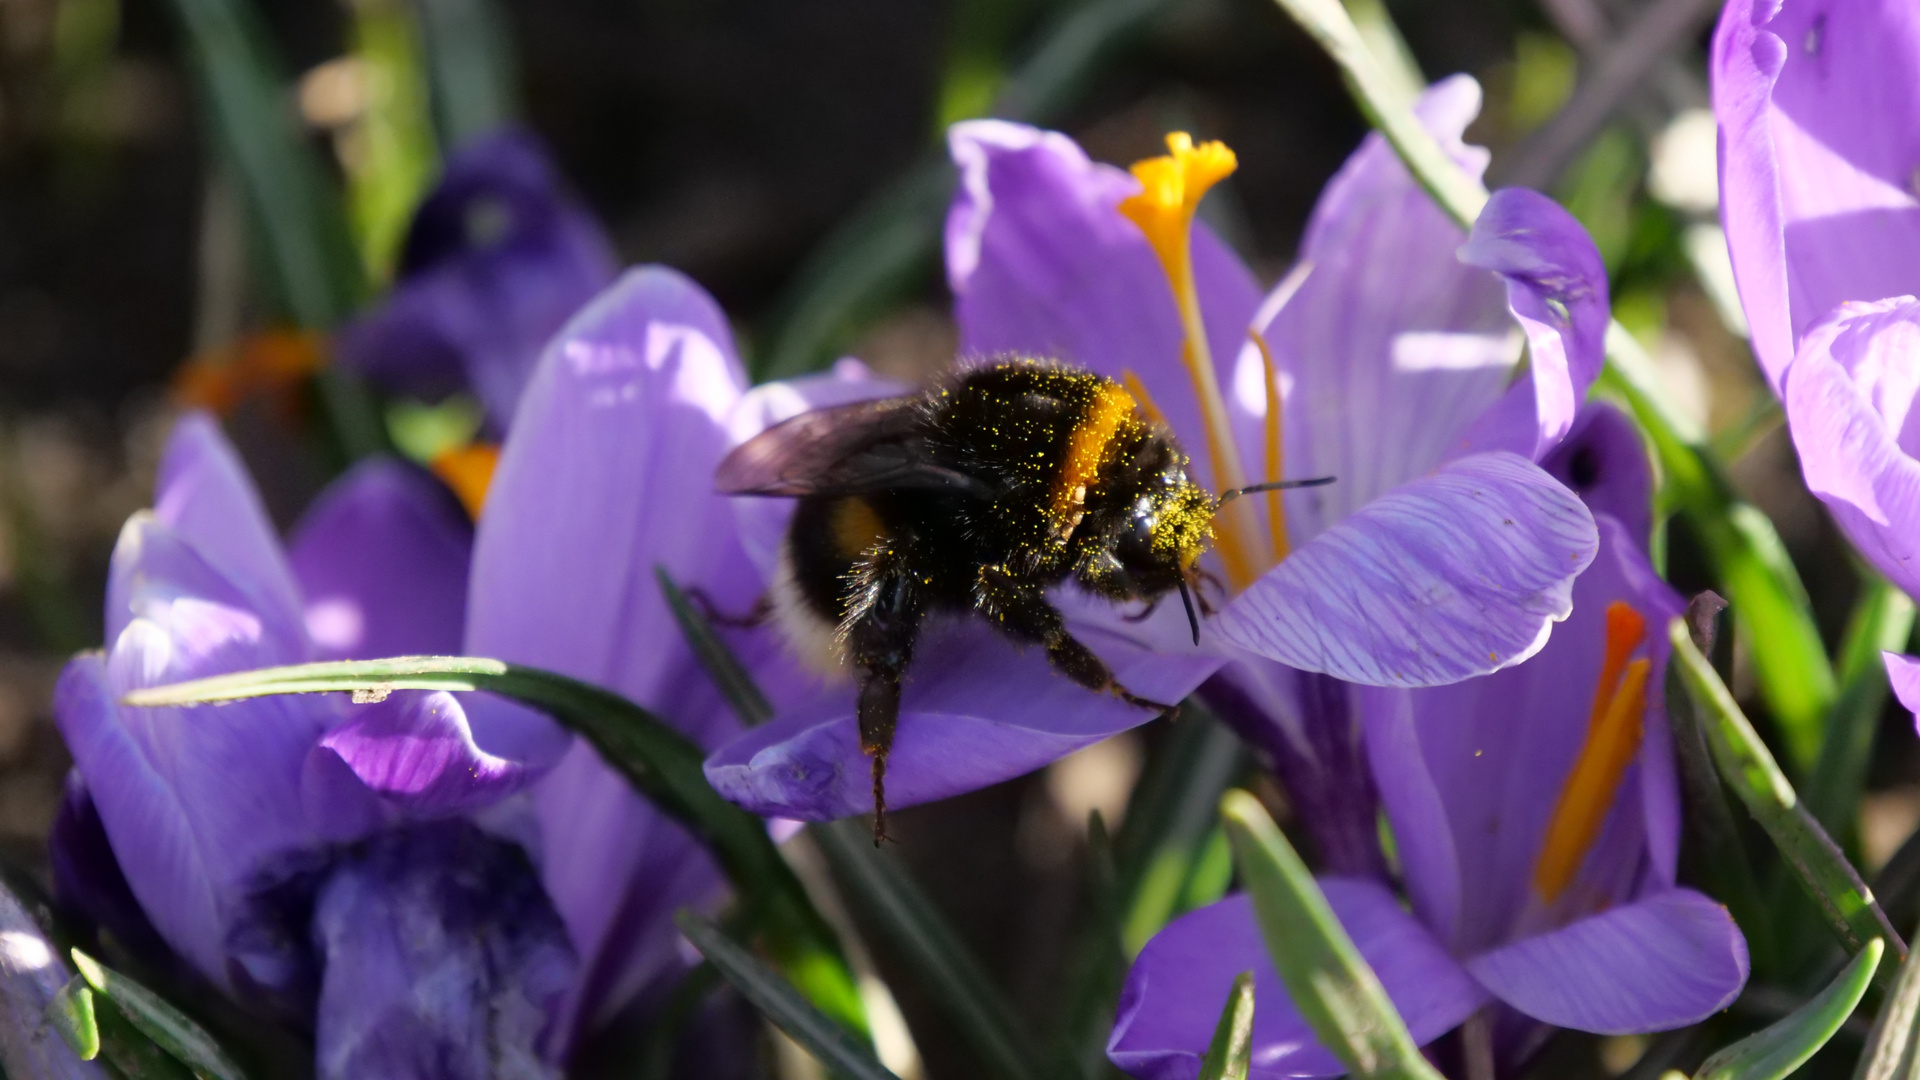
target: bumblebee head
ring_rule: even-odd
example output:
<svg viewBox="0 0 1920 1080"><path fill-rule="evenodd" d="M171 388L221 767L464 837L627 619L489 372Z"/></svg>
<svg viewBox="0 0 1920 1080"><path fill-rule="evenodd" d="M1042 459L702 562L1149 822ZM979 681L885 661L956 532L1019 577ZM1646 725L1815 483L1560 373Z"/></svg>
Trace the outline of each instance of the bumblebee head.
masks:
<svg viewBox="0 0 1920 1080"><path fill-rule="evenodd" d="M1114 552L1139 596L1153 596L1172 590L1183 582L1211 539L1215 501L1206 490L1188 479L1184 461L1174 461L1147 479L1134 498L1126 528Z"/></svg>

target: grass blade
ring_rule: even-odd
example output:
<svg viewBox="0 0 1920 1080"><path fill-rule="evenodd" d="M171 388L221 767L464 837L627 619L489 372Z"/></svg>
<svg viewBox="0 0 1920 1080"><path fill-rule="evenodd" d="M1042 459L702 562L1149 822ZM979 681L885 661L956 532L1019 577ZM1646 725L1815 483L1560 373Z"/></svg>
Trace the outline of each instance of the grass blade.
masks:
<svg viewBox="0 0 1920 1080"><path fill-rule="evenodd" d="M753 364L756 381L789 377L823 366L855 331L927 276L939 251L940 229L955 183L954 170L942 152L931 153L841 223L802 264L787 295L777 303L767 350ZM1151 18L1172 6L1172 0L1083 0L1041 34L1039 44L1006 82L994 106L995 116L1043 124L1072 105L1101 66L1142 30Z"/></svg>
<svg viewBox="0 0 1920 1080"><path fill-rule="evenodd" d="M717 926L685 910L676 919L683 934L712 966L770 1021L806 1049L832 1073L848 1080L900 1080L880 1063L870 1049L851 1037L844 1028L818 1011L793 986L753 956L749 950L727 937Z"/></svg>
<svg viewBox="0 0 1920 1080"><path fill-rule="evenodd" d="M1335 916L1309 870L1257 800L1247 792L1235 790L1223 797L1220 810L1270 955L1295 1004L1322 1043L1360 1080L1379 1077L1400 1080L1441 1080L1440 1074L1426 1061L1381 984Z"/></svg>
<svg viewBox="0 0 1920 1080"><path fill-rule="evenodd" d="M428 68L433 119L442 145L451 149L473 137L499 129L515 116L514 66L510 46L504 31L503 16L494 0L415 0Z"/></svg>
<svg viewBox="0 0 1920 1080"><path fill-rule="evenodd" d="M1803 773L1814 768L1836 689L1804 589L1771 523L1755 508L1739 500L1720 466L1707 454L1705 436L1671 401L1652 369L1652 363L1629 332L1614 321L1607 333L1607 368L1600 385L1623 398L1654 442L1661 461L1667 498L1686 514L1688 522L1698 530L1747 640L1754 642L1755 667L1765 700L1786 733L1793 765ZM1322 47L1339 66L1359 109L1395 150L1417 181L1461 228L1469 230L1488 198L1485 187L1459 167L1420 123L1378 63L1340 0L1276 0Z"/></svg>
<svg viewBox="0 0 1920 1080"><path fill-rule="evenodd" d="M1904 650L1916 619L1914 602L1877 575L1868 576L1863 593L1852 614L1836 666L1841 688L1826 727L1826 738L1808 786L1807 803L1813 814L1843 845L1852 851L1858 811L1883 711L1891 693L1881 652Z"/></svg>
<svg viewBox="0 0 1920 1080"><path fill-rule="evenodd" d="M1737 823L1726 801L1706 735L1675 663L1667 670L1665 704L1674 738L1685 801L1684 826L1696 844L1707 893L1726 905L1746 939L1755 972L1772 971L1775 961L1772 915L1762 902L1757 878Z"/></svg>
<svg viewBox="0 0 1920 1080"><path fill-rule="evenodd" d="M1038 1074L1012 1008L969 949L940 915L936 906L897 863L872 847L870 832L861 821L851 820L810 827L811 833L847 893L912 968L918 985L956 1026L985 1063L997 1074L1016 1080L1037 1080Z"/></svg>
<svg viewBox="0 0 1920 1080"><path fill-rule="evenodd" d="M1254 1012L1254 984L1252 972L1244 972L1235 978L1207 1052L1202 1061L1197 1080L1247 1080L1250 1067L1252 1031Z"/></svg>
<svg viewBox="0 0 1920 1080"><path fill-rule="evenodd" d="M1216 826L1219 800L1243 765L1246 753L1238 737L1192 700L1182 704L1183 715L1137 787L1116 840L1117 879L1122 916L1122 937L1128 957L1136 956L1150 938L1185 909L1186 895Z"/></svg>
<svg viewBox="0 0 1920 1080"><path fill-rule="evenodd" d="M39 1080L101 1080L108 1075L103 1065L78 1056L86 1054L90 1021L77 1014L81 1007L71 986L72 975L35 912L46 910L29 887L15 888L10 867L0 875L0 1076L29 1077ZM90 1044L98 1048L97 1027Z"/></svg>
<svg viewBox="0 0 1920 1080"><path fill-rule="evenodd" d="M253 226L260 230L268 281L287 314L302 327L325 331L347 316L360 301L366 288L339 194L296 128L286 77L253 10L241 0L169 0L189 40L196 75L215 139L240 181ZM384 430L363 385L335 368L328 368L318 379L321 399L343 450L354 458L377 452L385 446Z"/></svg>
<svg viewBox="0 0 1920 1080"><path fill-rule="evenodd" d="M92 990L81 976L76 975L56 993L49 1007L49 1014L55 1028L73 1051L82 1061L91 1061L99 1055L101 1047L100 1033Z"/></svg>
<svg viewBox="0 0 1920 1080"><path fill-rule="evenodd" d="M1712 1054L1695 1073L1694 1080L1784 1080L1817 1052L1852 1014L1873 979L1884 950L1884 940L1876 938L1868 942L1827 987L1783 1019Z"/></svg>
<svg viewBox="0 0 1920 1080"><path fill-rule="evenodd" d="M831 929L812 906L797 878L768 836L764 821L721 798L705 780L700 749L645 709L608 690L546 671L478 657L404 657L380 660L305 664L235 674L133 692L124 701L130 706L179 705L291 693L352 691L358 700L378 700L394 690L488 691L510 697L547 713L588 740L641 793L700 837L713 851L764 933L772 956L814 1002L835 1019L865 1036L868 1028L856 985Z"/></svg>
<svg viewBox="0 0 1920 1080"><path fill-rule="evenodd" d="M1896 956L1904 960L1907 950L1853 866L1808 811L1722 681L1691 640L1683 620L1675 618L1668 627L1673 660L1703 728L1723 781L1732 788L1770 837L1847 952L1856 954L1875 938L1883 937Z"/></svg>
<svg viewBox="0 0 1920 1080"><path fill-rule="evenodd" d="M686 593L678 587L664 567L656 566L655 573L667 603L687 643L704 669L743 723L751 728L772 719L773 709L750 674L715 631L710 622L690 601Z"/></svg>
<svg viewBox="0 0 1920 1080"><path fill-rule="evenodd" d="M1902 964L1892 990L1883 1002L1855 1071L1854 1080L1903 1080L1914 1075L1917 1053L1916 1029L1920 1024L1920 965Z"/></svg>
<svg viewBox="0 0 1920 1080"><path fill-rule="evenodd" d="M214 1080L245 1080L246 1075L211 1035L157 994L124 975L106 967L82 951L75 949L70 954L80 974L93 991L117 1006L131 1024L169 1054L193 1070L197 1076Z"/></svg>

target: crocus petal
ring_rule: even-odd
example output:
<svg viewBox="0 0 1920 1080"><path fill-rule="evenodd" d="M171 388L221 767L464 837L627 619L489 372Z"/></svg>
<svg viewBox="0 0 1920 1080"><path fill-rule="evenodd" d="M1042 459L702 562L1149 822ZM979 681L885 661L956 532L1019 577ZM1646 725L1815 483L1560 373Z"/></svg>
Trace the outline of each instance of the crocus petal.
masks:
<svg viewBox="0 0 1920 1080"><path fill-rule="evenodd" d="M130 887L114 853L99 812L77 770L69 773L48 841L49 860L55 895L64 912L77 912L92 929L109 934L143 962L163 969L174 959Z"/></svg>
<svg viewBox="0 0 1920 1080"><path fill-rule="evenodd" d="M1120 169L1095 163L1066 135L1004 121L980 120L956 124L949 130L949 147L961 179L946 225L947 266L964 357L986 357L1010 353L1060 359L1117 379L1130 371L1139 377L1162 415L1192 450L1205 445L1193 383L1181 362L1183 334L1168 278L1140 230L1115 209L1139 183ZM1193 229L1193 266L1210 348L1228 384L1226 368L1239 353L1260 295L1246 267L1201 223ZM1243 456L1258 454L1263 395L1255 397L1253 413L1228 396Z"/></svg>
<svg viewBox="0 0 1920 1080"><path fill-rule="evenodd" d="M1920 715L1920 660L1891 652L1883 652L1883 658L1892 689L1897 699L1909 711Z"/></svg>
<svg viewBox="0 0 1920 1080"><path fill-rule="evenodd" d="M336 347L342 361L395 388L436 396L464 382L480 396L495 431L504 431L544 344L572 314L615 276L617 264L597 223L567 196L539 144L527 135L510 131L472 142L449 159L444 177L416 214L401 261L399 281L383 305L347 326Z"/></svg>
<svg viewBox="0 0 1920 1080"><path fill-rule="evenodd" d="M1582 408L1566 438L1539 463L1549 474L1579 496L1596 515L1606 514L1620 523L1644 554L1651 538L1653 509L1653 474L1644 439L1636 425L1618 409L1602 402L1590 402Z"/></svg>
<svg viewBox="0 0 1920 1080"><path fill-rule="evenodd" d="M200 412L183 415L170 435L157 474L153 519L195 550L210 565L218 567L227 583L247 596L252 609L275 628L297 628L300 623L299 591L262 500L237 453L212 418ZM132 617L129 602L133 564L118 557L109 578L106 641L114 641ZM277 662L295 662L305 656L291 655Z"/></svg>
<svg viewBox="0 0 1920 1080"><path fill-rule="evenodd" d="M577 967L563 929L521 852L461 821L383 833L336 865L314 899L311 931L322 973L315 1037L316 1073L323 1080L369 1077L414 1077L423 1080L541 1080L560 1077L554 1028L562 999Z"/></svg>
<svg viewBox="0 0 1920 1080"><path fill-rule="evenodd" d="M903 807L970 791L1017 776L1155 717L1154 713L1087 690L1051 669L1041 649L1017 649L982 623L930 624L903 690L901 713L887 767L888 805ZM825 820L872 811L869 758L861 751L852 689L842 686L787 710L770 723L749 731L707 759L706 776L721 795L757 813L806 820ZM1182 654L1157 655L1127 638L1087 624L1069 623L1073 632L1108 663L1121 683L1148 700L1177 703L1217 668L1221 660L1189 649ZM1184 616L1169 608L1155 613L1179 622L1184 634Z"/></svg>
<svg viewBox="0 0 1920 1080"><path fill-rule="evenodd" d="M1860 552L1894 583L1911 593L1920 592L1920 563L1915 562L1920 533L1920 436L1913 407L1920 390L1920 367L1913 364L1913 351L1920 346L1920 301L1904 297L1863 304L1845 304L1808 331L1782 388L1789 426L1808 488L1825 502Z"/></svg>
<svg viewBox="0 0 1920 1080"><path fill-rule="evenodd" d="M1413 179L1383 138L1374 133L1345 163L1318 200L1301 249L1299 267L1268 297L1252 326L1271 350L1287 388L1283 428L1288 477L1336 476L1337 484L1290 493L1287 499L1289 529L1297 546L1377 497L1430 469L1457 451L1463 430L1500 398L1520 353L1519 336L1506 312L1498 279L1460 262L1456 254L1465 236ZM1484 170L1488 154L1461 141L1462 132L1479 112L1481 93L1473 79L1460 75L1434 84L1417 103L1419 117L1461 166L1477 177ZM1246 386L1236 377L1236 398L1248 404L1265 399L1258 379ZM1248 342L1238 372L1259 375L1257 346Z"/></svg>
<svg viewBox="0 0 1920 1080"><path fill-rule="evenodd" d="M65 1039L54 1034L50 1018L56 1009L56 999L73 975L57 949L30 910L10 891L0 890L0 1064L11 1076L30 1077L34 1080L104 1080L111 1074L102 1060L81 1061Z"/></svg>
<svg viewBox="0 0 1920 1080"><path fill-rule="evenodd" d="M538 772L525 764L489 754L477 748L461 700L446 692L398 693L381 702L356 708L349 720L325 734L315 752L335 755L365 785L400 810L421 815L445 814L484 807L525 786Z"/></svg>
<svg viewBox="0 0 1920 1080"><path fill-rule="evenodd" d="M1464 457L1369 504L1298 550L1237 597L1212 624L1227 641L1269 659L1363 684L1413 686L1444 684L1501 669L1526 659L1544 645L1551 626L1570 611L1572 579L1592 561L1598 544L1592 517L1582 502L1533 464L1512 454L1494 453Z"/></svg>
<svg viewBox="0 0 1920 1080"><path fill-rule="evenodd" d="M1508 450L1538 461L1568 433L1582 401L1604 362L1604 341L1610 315L1606 270L1597 249L1582 225L1555 201L1529 189L1497 190L1483 209L1460 256L1464 263L1497 273L1506 281L1509 310L1526 333L1529 349L1529 370L1487 414L1477 420L1465 439L1470 450Z"/></svg>
<svg viewBox="0 0 1920 1080"><path fill-rule="evenodd" d="M289 554L305 598L305 623L320 659L353 659L458 653L464 622L472 530L464 512L442 485L414 468L386 459L361 463L329 487L309 509L292 536Z"/></svg>
<svg viewBox="0 0 1920 1080"><path fill-rule="evenodd" d="M1316 1038L1296 1009L1271 962L1247 895L1238 895L1180 917L1149 941L1127 976L1107 1054L1115 1064L1140 1080L1191 1080L1208 1045L1233 979L1243 970L1255 972L1255 1003L1251 1077L1341 1076L1346 1069ZM1428 1043L1464 1021L1489 997L1385 888L1371 881L1325 877L1319 882L1332 909L1378 977L1418 1043Z"/></svg>
<svg viewBox="0 0 1920 1080"><path fill-rule="evenodd" d="M1749 971L1747 945L1724 906L1692 890L1672 889L1576 922L1561 929L1531 937L1466 961L1474 978L1504 1002L1534 1018L1556 1026L1603 1034L1628 1034L1674 1029L1698 1022L1729 1005L1744 986Z"/></svg>
<svg viewBox="0 0 1920 1080"><path fill-rule="evenodd" d="M1771 384L1779 390L1802 334L1844 300L1875 300L1912 290L1915 251L1920 249L1920 209L1914 205L1912 170L1920 155L1920 10L1902 0L1779 2L1731 0L1717 27L1711 57L1714 110L1720 124L1721 204L1733 267L1759 361Z"/></svg>
<svg viewBox="0 0 1920 1080"><path fill-rule="evenodd" d="M675 271L654 267L631 271L580 312L548 349L526 393L502 457L476 539L466 650L551 669L611 688L646 706L695 739L710 744L736 731L738 724L676 629L654 573L657 566L722 612L749 612L764 591L764 579L739 542L733 500L713 492L713 470L733 443L726 425L747 386L724 317L704 291ZM579 749L533 792L541 827L543 877L588 970L605 963L604 947L632 948L619 967L654 968L644 950L672 949L671 923L630 934L618 924L628 897L671 868L654 865L647 835L670 826L589 750ZM723 631L775 701L806 682L773 634ZM479 747L506 756L490 732L474 714ZM705 855L674 853L710 867Z"/></svg>
<svg viewBox="0 0 1920 1080"><path fill-rule="evenodd" d="M1538 903L1532 884L1548 822L1585 739L1605 649L1607 608L1615 601L1627 602L1647 620L1652 667L1640 754L1623 779L1612 808L1569 893L1585 906L1624 902L1646 880L1671 885L1678 842L1677 786L1666 735L1662 677L1667 649L1656 631L1681 610L1679 598L1651 571L1636 540L1616 520L1600 516L1601 553L1573 584L1573 613L1533 659L1485 678L1421 690L1373 690L1361 695L1361 710L1377 784L1395 834L1410 896L1422 919L1456 952L1478 952L1510 939L1523 914Z"/></svg>

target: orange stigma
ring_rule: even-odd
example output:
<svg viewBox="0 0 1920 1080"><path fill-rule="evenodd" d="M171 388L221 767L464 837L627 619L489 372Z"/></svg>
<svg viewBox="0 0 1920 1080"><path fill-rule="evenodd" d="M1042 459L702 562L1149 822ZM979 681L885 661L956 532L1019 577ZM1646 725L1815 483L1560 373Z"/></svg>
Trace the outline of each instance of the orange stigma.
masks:
<svg viewBox="0 0 1920 1080"><path fill-rule="evenodd" d="M473 442L444 451L434 457L429 466L430 470L447 485L466 509L471 519L478 522L500 455L500 447L491 443Z"/></svg>
<svg viewBox="0 0 1920 1080"><path fill-rule="evenodd" d="M1602 669L1595 690L1585 742L1563 786L1545 834L1534 875L1534 886L1547 904L1557 899L1574 879L1615 801L1622 781L1642 742L1650 662L1647 658L1628 659L1645 640L1646 622L1642 615L1624 602L1614 601L1606 611L1607 634Z"/></svg>

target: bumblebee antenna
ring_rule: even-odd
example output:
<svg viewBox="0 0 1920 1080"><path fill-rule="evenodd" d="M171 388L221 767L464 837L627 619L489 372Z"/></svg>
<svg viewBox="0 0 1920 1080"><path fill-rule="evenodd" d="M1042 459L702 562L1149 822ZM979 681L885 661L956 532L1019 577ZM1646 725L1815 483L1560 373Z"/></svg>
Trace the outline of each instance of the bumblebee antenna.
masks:
<svg viewBox="0 0 1920 1080"><path fill-rule="evenodd" d="M1307 479L1270 481L1229 490L1221 493L1215 505L1223 505L1233 499L1243 495L1269 491L1324 486L1335 482L1336 477L1327 476Z"/></svg>
<svg viewBox="0 0 1920 1080"><path fill-rule="evenodd" d="M1179 582L1178 587L1190 625L1193 644L1198 647L1200 639L1200 628L1192 599L1184 575Z"/></svg>

